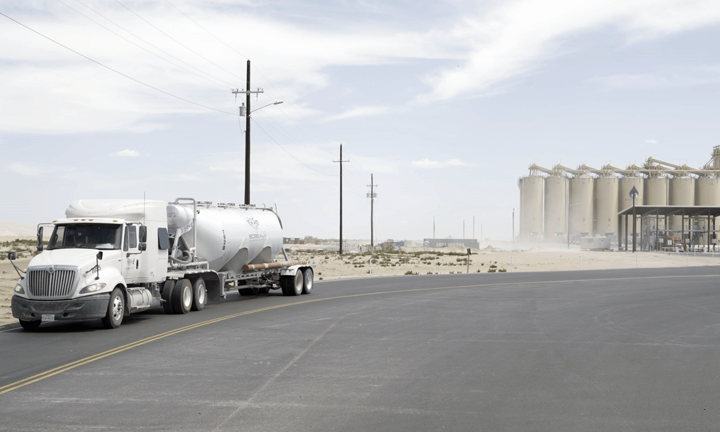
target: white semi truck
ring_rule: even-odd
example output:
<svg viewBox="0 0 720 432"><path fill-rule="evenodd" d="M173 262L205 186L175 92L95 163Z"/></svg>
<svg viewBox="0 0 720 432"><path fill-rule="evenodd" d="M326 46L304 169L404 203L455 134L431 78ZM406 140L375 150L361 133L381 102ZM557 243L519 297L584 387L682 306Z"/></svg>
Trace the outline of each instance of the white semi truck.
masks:
<svg viewBox="0 0 720 432"><path fill-rule="evenodd" d="M240 295L266 294L272 289L281 289L285 296L309 294L313 289L314 266L303 262L290 262L282 242L282 222L274 209L257 207L253 205L214 204L189 198L178 198L174 202L135 200L81 200L72 202L65 212L65 218L38 225L38 255L32 258L26 270L15 267L20 276L12 297L12 313L26 331L36 329L45 321L101 319L106 328L117 328L126 315L143 311L160 302L166 313L182 314L203 309L209 298L225 297L228 291L238 289ZM43 250L43 227L52 227L47 249ZM9 252L10 261L16 259L14 252Z"/></svg>

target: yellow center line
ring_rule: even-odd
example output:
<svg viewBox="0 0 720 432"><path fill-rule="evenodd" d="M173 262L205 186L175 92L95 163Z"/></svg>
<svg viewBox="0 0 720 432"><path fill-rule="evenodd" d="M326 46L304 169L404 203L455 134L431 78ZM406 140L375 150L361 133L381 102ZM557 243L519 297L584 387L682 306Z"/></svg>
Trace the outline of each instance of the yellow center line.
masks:
<svg viewBox="0 0 720 432"><path fill-rule="evenodd" d="M646 276L644 277L609 278L541 281L510 282L479 284L443 287L420 288L377 292L354 294L293 302L245 311L208 320L175 329L146 338L66 364L4 386L0 387L0 395L4 394L25 386L107 357L171 336L194 329L226 320L256 313L297 305L333 300L376 295L451 289L472 288L495 286L526 285L533 285L559 283L610 281L648 279L686 278L690 276ZM692 278L703 277L718 277L718 275L693 275Z"/></svg>

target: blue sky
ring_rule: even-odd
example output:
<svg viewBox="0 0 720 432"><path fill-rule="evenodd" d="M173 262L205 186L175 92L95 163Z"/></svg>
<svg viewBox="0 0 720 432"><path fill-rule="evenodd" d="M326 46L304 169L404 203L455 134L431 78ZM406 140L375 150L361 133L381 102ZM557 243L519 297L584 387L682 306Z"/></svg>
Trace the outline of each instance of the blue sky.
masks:
<svg viewBox="0 0 720 432"><path fill-rule="evenodd" d="M430 238L435 217L438 237L462 237L463 219L470 238L475 215L477 238L482 224L485 236L510 240L512 208L519 205L518 177L526 175L528 165L625 165L642 162L649 156L694 167L707 161L719 135L720 57L720 3L716 1L526 1L348 1L325 2L195 1L1 0L0 12L44 35L108 67L165 92L221 111L209 110L164 94L106 69L0 15L0 132L1 220L34 224L60 217L71 200L83 198L143 198L168 200L189 196L216 202L243 202L244 120L236 115L238 104L229 89L244 88L246 61L251 58L253 85L264 89L252 107L283 100L253 114L252 202L277 205L289 236L338 237L338 146L344 145L344 237L369 238L370 203L365 194L373 172L377 189L375 232L378 240Z"/></svg>

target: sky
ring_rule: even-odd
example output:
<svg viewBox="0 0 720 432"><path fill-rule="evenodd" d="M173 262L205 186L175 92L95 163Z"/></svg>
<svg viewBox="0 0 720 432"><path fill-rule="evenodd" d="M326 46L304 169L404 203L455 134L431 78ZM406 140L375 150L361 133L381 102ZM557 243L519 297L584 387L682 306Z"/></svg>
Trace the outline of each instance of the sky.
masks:
<svg viewBox="0 0 720 432"><path fill-rule="evenodd" d="M720 2L699 0L543 0L464 1L348 0L337 1L173 0L0 0L0 220L35 224L61 217L70 201L90 198L173 199L186 196L210 202L244 202L245 118L238 115L244 94L236 99L232 89L245 90L247 61L251 59L251 90L264 90L252 98L251 135L251 202L278 208L287 237L339 237L340 144L343 156L343 238L370 239L371 202L367 197L372 173L375 185L374 226L376 241L431 238L435 237L480 238L511 240L519 202L518 178L528 174L528 165L640 165L649 157L698 167L708 161L719 134L720 55Z"/></svg>

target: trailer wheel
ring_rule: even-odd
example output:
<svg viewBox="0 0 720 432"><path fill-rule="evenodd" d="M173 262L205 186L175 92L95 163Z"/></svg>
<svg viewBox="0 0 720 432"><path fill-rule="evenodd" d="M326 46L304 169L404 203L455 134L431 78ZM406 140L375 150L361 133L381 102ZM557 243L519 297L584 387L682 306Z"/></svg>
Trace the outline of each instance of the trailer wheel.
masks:
<svg viewBox="0 0 720 432"><path fill-rule="evenodd" d="M283 295L288 296L296 296L302 294L303 290L303 283L304 279L302 271L298 270L294 276L287 276L281 277L281 284Z"/></svg>
<svg viewBox="0 0 720 432"><path fill-rule="evenodd" d="M205 283L202 278L198 278L193 282L192 286L193 298L191 310L194 311L201 311L204 307L207 302L207 291Z"/></svg>
<svg viewBox="0 0 720 432"><path fill-rule="evenodd" d="M106 316L102 320L104 327L110 329L118 328L121 324L124 316L125 309L123 292L119 288L115 288L111 293Z"/></svg>
<svg viewBox="0 0 720 432"><path fill-rule="evenodd" d="M175 280L166 280L163 286L161 294L162 299L164 300L162 304L164 310L166 314L174 314L173 301L173 292L175 285Z"/></svg>
<svg viewBox="0 0 720 432"><path fill-rule="evenodd" d="M172 299L174 312L177 314L185 314L189 312L191 308L193 299L192 285L188 279L181 279L176 282L173 292Z"/></svg>
<svg viewBox="0 0 720 432"><path fill-rule="evenodd" d="M24 330L31 331L37 330L41 324L42 321L38 320L34 321L31 321L19 320L20 324Z"/></svg>
<svg viewBox="0 0 720 432"><path fill-rule="evenodd" d="M302 294L310 294L312 290L313 286L314 273L312 268L308 267L308 268L303 269L302 274L303 272L303 285Z"/></svg>

